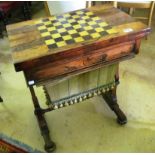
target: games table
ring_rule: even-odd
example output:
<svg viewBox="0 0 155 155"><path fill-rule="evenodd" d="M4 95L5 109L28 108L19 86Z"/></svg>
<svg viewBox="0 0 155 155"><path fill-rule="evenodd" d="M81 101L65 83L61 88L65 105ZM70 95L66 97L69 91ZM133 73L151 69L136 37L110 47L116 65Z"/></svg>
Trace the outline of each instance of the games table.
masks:
<svg viewBox="0 0 155 155"><path fill-rule="evenodd" d="M62 108L85 100L97 95L102 95L106 102L116 115L119 124L125 124L128 120L117 103L116 90L119 80L119 62L132 58L139 52L141 39L150 33L150 28L138 21L136 21L131 17L125 13L113 7L100 6L96 6L59 15L38 19L23 22L10 25L7 26L7 30L15 68L17 72L22 71L25 76L26 82L31 94L35 110L35 114L37 118L40 129L45 142L45 150L48 152L53 152L56 146L49 137L49 130L44 115L47 112ZM38 99L33 86L43 86L47 100L48 107L45 110L40 107Z"/></svg>

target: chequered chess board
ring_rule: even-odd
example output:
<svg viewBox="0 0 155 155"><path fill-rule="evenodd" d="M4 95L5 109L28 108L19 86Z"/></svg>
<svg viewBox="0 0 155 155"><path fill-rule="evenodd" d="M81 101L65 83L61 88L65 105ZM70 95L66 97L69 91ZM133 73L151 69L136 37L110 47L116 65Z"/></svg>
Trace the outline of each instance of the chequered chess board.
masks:
<svg viewBox="0 0 155 155"><path fill-rule="evenodd" d="M75 11L70 13L66 13L62 15L49 17L44 19L39 20L35 23L41 35L44 39L45 43L48 47L50 49L57 48L72 44L83 42L97 38L101 38L102 37L111 34L116 33L118 32L99 17L94 14L93 12L86 10L81 10L79 11Z"/></svg>

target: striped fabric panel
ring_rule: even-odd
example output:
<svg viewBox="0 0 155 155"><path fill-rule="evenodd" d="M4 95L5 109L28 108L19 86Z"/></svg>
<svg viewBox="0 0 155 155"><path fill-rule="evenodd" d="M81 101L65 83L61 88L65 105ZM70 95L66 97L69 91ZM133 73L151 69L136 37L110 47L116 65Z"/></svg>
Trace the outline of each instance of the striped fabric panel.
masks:
<svg viewBox="0 0 155 155"><path fill-rule="evenodd" d="M114 83L115 79L114 79L116 71L117 71L118 64L115 64L111 65L85 73L72 77L69 79L58 83L54 85L49 85L51 84L45 85L45 88L50 98L51 102L51 103L55 103L55 101L59 101L60 100L62 101L63 98L67 98L81 94L83 92L89 92L89 90L95 89L100 87L103 86L110 85L108 84Z"/></svg>

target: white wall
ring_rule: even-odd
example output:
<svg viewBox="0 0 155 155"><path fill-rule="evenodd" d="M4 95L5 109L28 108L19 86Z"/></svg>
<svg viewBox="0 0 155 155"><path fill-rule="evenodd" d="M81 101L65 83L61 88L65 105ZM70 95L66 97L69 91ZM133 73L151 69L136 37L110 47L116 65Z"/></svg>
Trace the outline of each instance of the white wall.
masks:
<svg viewBox="0 0 155 155"><path fill-rule="evenodd" d="M86 1L82 0L84 1L78 0L74 0L76 1L47 1L47 2L51 15L64 13L67 12L76 10L85 8L86 6Z"/></svg>

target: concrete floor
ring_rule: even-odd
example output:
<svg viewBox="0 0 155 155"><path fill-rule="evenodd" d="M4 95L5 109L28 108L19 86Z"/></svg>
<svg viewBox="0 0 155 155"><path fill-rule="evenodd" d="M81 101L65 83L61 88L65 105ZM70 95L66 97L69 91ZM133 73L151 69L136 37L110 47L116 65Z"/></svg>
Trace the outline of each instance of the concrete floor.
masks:
<svg viewBox="0 0 155 155"><path fill-rule="evenodd" d="M152 32L148 39L142 41L141 51L137 57L131 60L125 61L120 64L120 81L121 83L118 88L118 101L128 118L128 124L124 126L120 126L116 123L115 116L109 109L101 97L96 97L79 104L48 113L45 114L49 127L51 136L58 146L56 152L155 152L155 81L154 83L155 75L154 69L155 67L155 47L154 43L155 37L155 22L151 24L153 27ZM43 146L43 142L36 119L33 112L33 107L29 91L26 86L24 77L22 72L18 73L15 72L11 57L11 53L7 37L0 40L0 69L1 73L0 80L0 94L3 98L4 102L0 104L0 132L8 136L18 140L39 150L44 151ZM44 108L45 106L45 97L41 87L36 89L38 97ZM34 16L34 18L44 15L43 13L39 13Z"/></svg>

